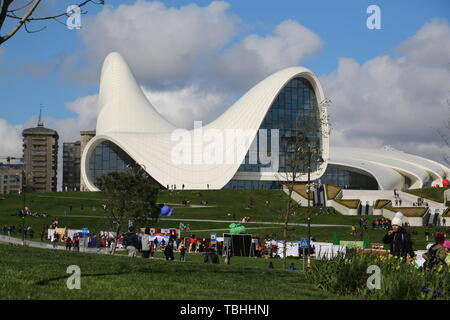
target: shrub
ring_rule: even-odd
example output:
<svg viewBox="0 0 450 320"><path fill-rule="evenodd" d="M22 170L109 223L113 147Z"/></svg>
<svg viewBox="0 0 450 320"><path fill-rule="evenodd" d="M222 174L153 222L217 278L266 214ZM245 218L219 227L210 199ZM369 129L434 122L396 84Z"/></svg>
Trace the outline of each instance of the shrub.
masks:
<svg viewBox="0 0 450 320"><path fill-rule="evenodd" d="M407 300L426 299L450 299L450 268L440 267L433 271L422 272L413 264L394 257L390 255L386 256L371 254L362 254L352 250L347 252L347 255L341 255L333 259L327 261L323 260L313 264L312 269L306 276L319 288L341 295L351 295L363 299L383 299L396 300L403 299ZM381 271L381 288L370 290L367 286L367 280L371 274L367 274L367 268L371 265L377 265Z"/></svg>
<svg viewBox="0 0 450 320"><path fill-rule="evenodd" d="M359 205L360 201L361 200L353 199L344 199L346 200L338 199L334 199L334 201L350 209L357 209Z"/></svg>
<svg viewBox="0 0 450 320"><path fill-rule="evenodd" d="M388 205L391 201L392 200L380 199L378 201L377 199L374 207L374 209L380 209Z"/></svg>

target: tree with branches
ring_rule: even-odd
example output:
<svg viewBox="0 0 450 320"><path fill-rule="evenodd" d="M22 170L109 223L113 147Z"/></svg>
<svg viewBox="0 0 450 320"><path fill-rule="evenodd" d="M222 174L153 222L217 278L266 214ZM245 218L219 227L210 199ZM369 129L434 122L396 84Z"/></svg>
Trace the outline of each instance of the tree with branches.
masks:
<svg viewBox="0 0 450 320"><path fill-rule="evenodd" d="M291 121L293 129L288 136L281 137L281 150L285 155L285 170L279 173L279 181L283 181L284 186L287 190L288 198L285 209L281 213L283 224L282 230L283 234L283 267L286 269L287 247L290 217L296 204L292 198L292 194L296 185L300 182L306 180L310 182L310 177L311 171L317 171L325 163L322 158L321 149L321 140L317 133L322 134L322 128L326 128L325 134L329 135L329 118L320 112L323 108L327 108L332 102L328 99L324 99L320 104L316 112L300 115L294 119L285 119L285 121ZM309 183L307 192L309 200L311 195ZM308 208L308 224L310 221L310 213ZM308 239L312 236L308 234Z"/></svg>
<svg viewBox="0 0 450 320"><path fill-rule="evenodd" d="M22 1L14 0L0 0L0 45L12 38L22 27L29 33L32 33L41 31L46 28L44 27L38 30L33 31L29 29L28 25L34 22L38 21L53 20L65 25L67 25L59 20L61 17L69 17L67 10L52 15L40 17L33 16L35 12L43 0L33 0L29 1L23 5L20 5ZM93 0L86 0L76 5L80 9L90 3L104 5L104 0L95 1ZM10 30L6 31L4 30L8 21L12 22L12 26ZM82 14L86 14L86 10L79 13ZM13 4L18 4L18 6L14 8Z"/></svg>
<svg viewBox="0 0 450 320"><path fill-rule="evenodd" d="M125 231L130 220L133 222L133 226L138 226L145 227L149 216L149 212L159 212L156 202L159 192L159 185L141 169L136 169L137 165L127 172L112 172L97 179L97 183L99 187L105 194L106 201L105 206L106 215L111 225L115 227L116 237L117 237L112 250L113 255L116 249L117 238Z"/></svg>

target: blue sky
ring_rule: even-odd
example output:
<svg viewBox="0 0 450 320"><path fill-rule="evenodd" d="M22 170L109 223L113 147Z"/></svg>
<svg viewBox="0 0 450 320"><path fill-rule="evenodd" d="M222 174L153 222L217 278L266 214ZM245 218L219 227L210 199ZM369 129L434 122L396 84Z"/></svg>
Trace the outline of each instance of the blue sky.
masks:
<svg viewBox="0 0 450 320"><path fill-rule="evenodd" d="M378 0L366 1L358 0L336 1L327 0L315 1L284 0L280 1L264 0L227 1L230 5L228 11L239 17L241 30L232 41L236 41L250 33L264 35L268 34L277 24L287 19L292 19L315 32L323 40L323 46L318 54L302 61L303 65L312 69L320 76L329 73L337 68L339 57L351 57L361 63L379 55L394 55L393 48L415 34L422 25L434 18L449 18L450 1L444 0L421 1L417 0L399 1L384 1ZM63 107L65 102L73 101L78 97L97 93L98 85L87 86L63 82L57 69L40 78L33 77L23 68L29 63L50 63L56 61L55 57L84 49L76 30L71 31L56 22L46 22L47 30L30 35L23 31L2 46L4 51L1 65L0 77L2 104L0 111L0 117L12 124L21 124L37 113L40 102L45 106L44 113L58 119L73 116L73 112ZM366 26L366 9L371 3L381 7L382 30L369 30ZM178 0L164 2L167 7L179 7L193 2ZM88 15L95 15L104 8L92 5L87 7ZM107 0L106 3L116 6L120 3L132 3L136 1L115 1ZM193 1L200 6L207 6L211 1Z"/></svg>
<svg viewBox="0 0 450 320"><path fill-rule="evenodd" d="M269 74L294 65L306 66L318 75L326 97L332 100L329 110L331 127L330 146L379 148L388 145L400 150L445 163L444 157L450 153L438 131L445 128L450 111L447 101L450 97L450 0L347 0L343 1L325 0L252 0L206 1L173 0L156 2L143 0L133 1L106 0L106 6L90 5L83 8L88 12L81 17L82 30L71 30L53 20L30 25L30 30L47 29L30 35L23 30L0 47L0 155L21 156L21 132L25 128L36 124L40 104L44 105L44 125L59 131L60 143L79 140L79 130L94 130L98 111L98 96L100 72L104 58L112 51L119 51L128 63L144 93L163 117L178 127L191 128L194 121L209 122L225 111L236 99ZM40 16L63 11L76 0L46 0L35 16ZM368 30L366 23L370 15L366 12L369 5L378 5L381 11L381 30ZM8 23L2 33L12 25Z"/></svg>

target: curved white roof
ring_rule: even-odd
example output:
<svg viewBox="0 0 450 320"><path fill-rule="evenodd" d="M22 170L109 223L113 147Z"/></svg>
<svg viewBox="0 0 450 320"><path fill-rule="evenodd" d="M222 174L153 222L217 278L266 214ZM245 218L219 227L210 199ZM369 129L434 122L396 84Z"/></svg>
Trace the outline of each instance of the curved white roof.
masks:
<svg viewBox="0 0 450 320"><path fill-rule="evenodd" d="M195 128L189 131L176 128L163 118L146 98L125 61L119 53L110 53L105 60L101 75L99 102L101 109L97 121L96 135L87 145L82 156L81 174L89 190L97 190L87 175L89 156L97 145L104 141L111 141L127 153L155 179L164 186L175 184L179 190L183 184L186 189L206 189L208 184L210 189L220 189L231 180L236 173L252 143L265 116L277 95L290 80L297 77L306 78L311 84L315 92L322 119L326 119L326 109L322 102L325 98L319 81L313 72L303 67L292 67L276 72L254 86L216 120L203 127ZM238 144L217 138L227 134L227 129L245 133L248 137ZM322 157L327 161L329 152L328 132L327 123L322 128ZM221 159L214 158L207 161L197 161L205 158L205 150L212 150L231 158ZM181 143L186 136L193 138L183 141L191 146L191 153L186 157L186 153L180 152ZM277 173L263 173L264 179L277 180L283 178ZM311 179L316 179L322 175L326 167L326 162L319 170L311 173ZM191 163L184 163L179 159L187 159L190 155ZM195 137L204 137L206 131L211 141Z"/></svg>
<svg viewBox="0 0 450 320"><path fill-rule="evenodd" d="M389 190L396 188L401 189L404 184L404 177L411 179L411 184L410 188L421 188L429 184L440 184L450 171L448 168L434 161L386 147L378 149L350 148L342 147L331 147L330 154L329 164L356 168L365 171L373 176L377 181L380 189Z"/></svg>

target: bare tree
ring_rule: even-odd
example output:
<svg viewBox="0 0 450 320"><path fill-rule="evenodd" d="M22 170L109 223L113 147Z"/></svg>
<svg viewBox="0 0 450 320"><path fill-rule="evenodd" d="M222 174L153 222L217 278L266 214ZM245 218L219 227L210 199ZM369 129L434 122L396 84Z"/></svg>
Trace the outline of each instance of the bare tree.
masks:
<svg viewBox="0 0 450 320"><path fill-rule="evenodd" d="M16 0L0 0L0 45L2 44L11 38L23 27L28 33L32 33L42 31L45 27L35 31L31 31L28 27L28 24L35 21L54 20L65 25L66 24L58 20L60 17L69 17L69 14L65 11L50 16L38 17L33 16L36 10L42 2L41 0L31 0L24 5L12 8L12 4L20 2ZM99 0L98 2L91 0L86 0L76 5L80 8L90 3L99 4L103 5L105 0ZM9 31L3 32L7 21L17 21ZM85 11L80 13L86 13Z"/></svg>
<svg viewBox="0 0 450 320"><path fill-rule="evenodd" d="M324 99L320 104L315 113L306 114L295 119L286 119L286 121L292 121L294 129L289 137L281 137L282 151L286 155L285 170L279 173L279 180L283 181L284 185L288 190L288 198L285 209L281 213L283 221L283 267L286 268L287 242L288 236L290 215L293 213L293 209L296 204L292 198L292 194L296 185L302 181L310 181L310 175L312 171L319 170L324 161L319 161L321 158L321 138L316 134L322 135L322 128L326 128L325 135L329 135L329 118L319 111L328 108L331 102L329 99ZM310 199L310 186L308 183L308 189L307 194ZM308 201L308 219L310 219L309 204L309 198Z"/></svg>

